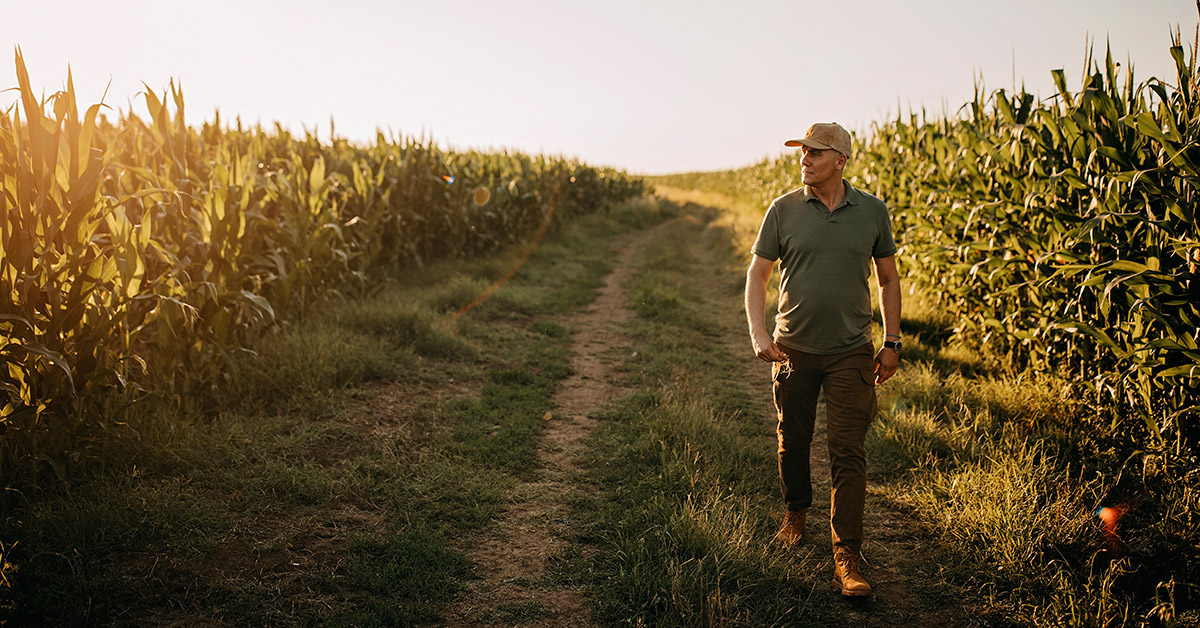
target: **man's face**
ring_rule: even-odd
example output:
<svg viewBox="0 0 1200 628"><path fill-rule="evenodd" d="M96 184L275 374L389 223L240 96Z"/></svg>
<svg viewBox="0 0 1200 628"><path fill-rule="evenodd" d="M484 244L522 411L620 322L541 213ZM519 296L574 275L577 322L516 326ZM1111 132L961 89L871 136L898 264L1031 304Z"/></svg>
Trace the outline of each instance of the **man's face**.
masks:
<svg viewBox="0 0 1200 628"><path fill-rule="evenodd" d="M802 182L807 185L819 186L831 180L836 180L840 181L844 164L844 157L837 151L830 149L816 149L805 146L800 148L802 153Z"/></svg>

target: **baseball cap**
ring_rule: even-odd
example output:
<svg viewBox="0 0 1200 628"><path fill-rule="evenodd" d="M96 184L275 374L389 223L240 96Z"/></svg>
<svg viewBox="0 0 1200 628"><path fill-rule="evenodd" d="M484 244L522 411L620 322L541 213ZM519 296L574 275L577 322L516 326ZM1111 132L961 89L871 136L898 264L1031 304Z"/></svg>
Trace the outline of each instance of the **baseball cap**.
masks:
<svg viewBox="0 0 1200 628"><path fill-rule="evenodd" d="M804 138L788 140L784 144L789 147L804 146L817 149L832 149L848 157L851 150L851 138L849 132L836 122L816 123L810 126Z"/></svg>

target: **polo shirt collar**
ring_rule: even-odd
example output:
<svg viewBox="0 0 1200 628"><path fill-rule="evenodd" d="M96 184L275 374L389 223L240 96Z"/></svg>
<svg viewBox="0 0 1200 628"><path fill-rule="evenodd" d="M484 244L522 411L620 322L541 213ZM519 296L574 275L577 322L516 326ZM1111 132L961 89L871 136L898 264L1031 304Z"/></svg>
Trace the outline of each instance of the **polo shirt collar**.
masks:
<svg viewBox="0 0 1200 628"><path fill-rule="evenodd" d="M861 193L846 180L844 178L842 181L844 188L844 198L838 207L845 205L858 205L861 199ZM815 201L821 201L814 193L810 193L809 186L805 185L803 192L804 202Z"/></svg>

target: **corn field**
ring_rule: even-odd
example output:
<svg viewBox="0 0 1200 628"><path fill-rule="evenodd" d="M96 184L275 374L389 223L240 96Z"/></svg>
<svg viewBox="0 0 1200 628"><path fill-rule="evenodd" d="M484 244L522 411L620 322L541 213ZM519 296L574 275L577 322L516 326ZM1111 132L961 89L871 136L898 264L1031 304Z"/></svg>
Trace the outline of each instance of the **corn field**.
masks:
<svg viewBox="0 0 1200 628"><path fill-rule="evenodd" d="M16 51L20 101L0 117L0 292L0 356L6 364L0 382L8 397L0 408L0 477L33 481L50 471L64 477L95 441L107 437L147 403L186 404L199 393L216 391L229 378L233 355L246 351L247 340L278 321L300 319L316 303L337 293L367 288L387 271L491 250L525 240L547 224L602 209L619 200L644 193L641 180L567 160L511 153L452 152L423 140L378 138L364 147L336 137L324 144L309 133L298 139L278 125L273 130L223 126L219 118L196 129L185 124L183 94L173 85L161 95L145 91L146 119L129 112L110 124L101 103L79 112L70 75L65 89L41 101L34 95L20 51Z"/></svg>
<svg viewBox="0 0 1200 628"><path fill-rule="evenodd" d="M931 119L913 114L874 126L868 136L857 140L848 167L855 184L885 199L891 205L905 280L936 299L958 322L954 333L1020 368L1057 372L1076 380L1080 392L1110 421L1109 428L1149 474L1162 473L1183 484L1176 496L1189 513L1200 516L1200 347L1200 235L1195 214L1200 191L1200 93L1194 49L1187 51L1176 33L1170 51L1178 71L1172 81L1154 78L1136 84L1132 69L1122 70L1108 53L1102 61L1089 56L1081 86L1072 92L1061 70L1053 72L1058 93L1038 103L1030 93L978 92L958 115ZM661 179L669 185L715 191L760 204L800 184L799 155L788 155L737 171L680 175Z"/></svg>
<svg viewBox="0 0 1200 628"><path fill-rule="evenodd" d="M874 138L855 158L863 185L891 200L906 249L908 277L951 309L960 321L956 333L993 346L1001 356L1030 368L1065 372L1084 383L1098 403L1115 408L1113 430L1132 429L1142 450L1194 469L1200 397L1200 235L1194 218L1200 183L1200 93L1194 63L1177 39L1170 51L1178 66L1175 86L1156 78L1137 85L1130 70L1123 82L1109 52L1102 63L1089 61L1080 91L1071 92L1061 71L1053 72L1059 93L1036 107L1032 94L995 91L989 104L979 93L964 120L921 122L912 117L875 128ZM1130 416L1139 420L1140 427L1125 424Z"/></svg>

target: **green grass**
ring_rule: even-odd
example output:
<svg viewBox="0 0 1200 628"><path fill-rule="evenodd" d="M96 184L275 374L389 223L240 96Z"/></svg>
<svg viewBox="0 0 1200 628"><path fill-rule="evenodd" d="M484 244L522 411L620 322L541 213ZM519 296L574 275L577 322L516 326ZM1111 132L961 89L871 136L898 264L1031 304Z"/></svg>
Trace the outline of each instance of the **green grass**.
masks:
<svg viewBox="0 0 1200 628"><path fill-rule="evenodd" d="M441 606L457 591L456 581L470 574L470 564L461 553L448 549L444 538L436 533L411 527L394 533L384 534L357 534L350 537L345 556L345 567L330 573L325 583L329 589L342 592L348 601L340 612L320 625L365 627L370 626L388 627L409 625L437 620Z"/></svg>
<svg viewBox="0 0 1200 628"><path fill-rule="evenodd" d="M657 204L640 201L554 229L525 261L524 246L466 262L434 264L402 276L364 299L330 302L302 323L278 328L256 340L253 353L239 354L231 386L214 394L206 415L179 409L198 405L159 403L159 411L127 427L137 437L112 445L104 464L63 487L34 495L8 494L0 512L0 542L11 587L0 587L0 616L18 624L174 625L178 624L392 626L434 622L472 574L466 542L498 517L513 484L537 469L535 442L557 381L566 376L570 332L558 317L592 300L610 263L609 238L625 230L662 219ZM415 398L393 417L368 412L383 385L395 385ZM512 277L493 297L459 318L449 317L496 281ZM496 610L514 618L539 616L539 609L514 606Z"/></svg>

